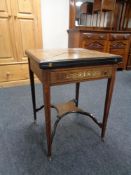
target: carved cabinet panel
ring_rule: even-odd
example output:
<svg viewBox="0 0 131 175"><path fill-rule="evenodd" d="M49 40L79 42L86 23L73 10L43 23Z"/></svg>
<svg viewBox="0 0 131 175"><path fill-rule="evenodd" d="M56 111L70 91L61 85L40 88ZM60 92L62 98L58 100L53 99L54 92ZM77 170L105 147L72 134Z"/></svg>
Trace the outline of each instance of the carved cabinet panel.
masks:
<svg viewBox="0 0 131 175"><path fill-rule="evenodd" d="M27 49L42 48L41 22L40 13L40 0L0 0L0 74L1 72L0 79L0 87L5 85L6 86L7 86L14 83L14 85L16 81L20 80L21 82L28 79L28 73L27 58L25 54L25 50Z"/></svg>
<svg viewBox="0 0 131 175"><path fill-rule="evenodd" d="M33 48L31 49L38 48L39 48L38 40L42 40L38 37L37 33L38 35L39 31L38 33L38 28L37 11L37 2L36 4L34 0L15 0L14 9L14 18L15 32L17 40L19 47L17 47L18 53L18 59L19 61L23 61L27 59L25 54L25 50L28 49Z"/></svg>
<svg viewBox="0 0 131 175"><path fill-rule="evenodd" d="M129 39L130 35L128 34L110 34L109 38L108 45L107 49L109 53L120 55L123 57L123 62L119 64L119 68L123 68L126 69L127 60L128 60L129 44Z"/></svg>
<svg viewBox="0 0 131 175"><path fill-rule="evenodd" d="M16 61L16 57L15 50L14 51L15 44L13 42L13 36L14 34L12 28L13 22L11 16L10 2L7 0L1 0L0 5L0 63L7 62L9 62Z"/></svg>
<svg viewBox="0 0 131 175"><path fill-rule="evenodd" d="M81 47L84 48L88 49L95 50L103 52L106 52L107 43L106 38L107 40L107 35L105 34L100 34L84 33L83 35L83 39L81 43Z"/></svg>

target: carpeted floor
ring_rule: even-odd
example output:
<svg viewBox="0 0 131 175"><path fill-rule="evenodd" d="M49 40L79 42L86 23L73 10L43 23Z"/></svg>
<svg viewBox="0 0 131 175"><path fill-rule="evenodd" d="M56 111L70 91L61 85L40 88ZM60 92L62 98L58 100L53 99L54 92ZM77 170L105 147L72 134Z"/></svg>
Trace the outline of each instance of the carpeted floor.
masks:
<svg viewBox="0 0 131 175"><path fill-rule="evenodd" d="M38 120L37 125L33 125L33 119L32 106L29 86L25 86L1 89L0 90L0 175L131 175L131 71L117 73L116 81L109 118L105 140L104 144L100 138L100 129L87 117L76 114L70 114L61 121L57 129L53 144L53 154L51 163L46 156L46 141L44 123L43 110L38 113ZM80 106L95 115L99 119L101 119L103 110L106 84L106 80L102 80L96 81L81 83L80 94ZM75 87L74 84L71 85L52 87L52 103L64 102L74 98L74 91ZM42 104L42 90L41 85L36 85L37 102L38 106ZM53 109L52 112L52 120L54 121L56 113Z"/></svg>

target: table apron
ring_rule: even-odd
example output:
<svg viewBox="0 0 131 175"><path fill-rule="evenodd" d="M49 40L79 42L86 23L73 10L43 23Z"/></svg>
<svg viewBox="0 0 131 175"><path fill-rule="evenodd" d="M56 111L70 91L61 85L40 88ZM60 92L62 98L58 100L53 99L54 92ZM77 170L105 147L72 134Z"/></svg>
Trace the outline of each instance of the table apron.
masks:
<svg viewBox="0 0 131 175"><path fill-rule="evenodd" d="M67 83L80 82L90 80L94 80L99 79L108 78L112 77L113 69L114 71L114 66L103 66L99 67L101 66L92 67L91 65L91 67L87 66L89 67L77 68L72 68L59 70L55 69L57 70L51 70L50 73L50 85L61 84Z"/></svg>

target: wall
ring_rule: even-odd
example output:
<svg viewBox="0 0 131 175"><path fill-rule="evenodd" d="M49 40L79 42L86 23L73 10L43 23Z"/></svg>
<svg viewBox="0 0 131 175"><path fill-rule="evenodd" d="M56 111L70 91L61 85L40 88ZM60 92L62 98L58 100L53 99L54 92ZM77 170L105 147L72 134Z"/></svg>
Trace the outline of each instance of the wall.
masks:
<svg viewBox="0 0 131 175"><path fill-rule="evenodd" d="M69 0L41 0L41 8L42 22L43 40L43 46L45 49L56 48L67 48L68 46L68 37L67 30L69 27Z"/></svg>

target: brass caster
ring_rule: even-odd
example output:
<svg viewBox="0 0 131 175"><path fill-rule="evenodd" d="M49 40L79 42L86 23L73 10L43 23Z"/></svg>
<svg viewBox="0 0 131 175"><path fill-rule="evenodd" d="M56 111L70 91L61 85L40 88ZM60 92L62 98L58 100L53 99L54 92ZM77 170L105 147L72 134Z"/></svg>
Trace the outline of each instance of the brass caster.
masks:
<svg viewBox="0 0 131 175"><path fill-rule="evenodd" d="M48 161L50 161L51 163L52 159L51 156L48 156Z"/></svg>

